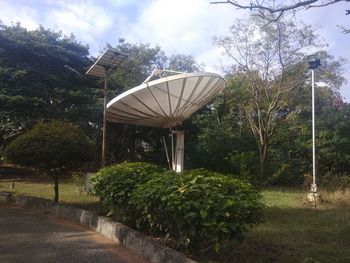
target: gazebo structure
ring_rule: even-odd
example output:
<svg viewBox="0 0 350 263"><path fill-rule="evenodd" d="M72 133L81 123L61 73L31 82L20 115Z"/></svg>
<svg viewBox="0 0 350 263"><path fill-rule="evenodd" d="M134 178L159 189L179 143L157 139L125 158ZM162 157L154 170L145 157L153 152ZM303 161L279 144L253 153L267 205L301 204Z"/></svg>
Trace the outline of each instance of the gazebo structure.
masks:
<svg viewBox="0 0 350 263"><path fill-rule="evenodd" d="M172 160L172 169L176 172L182 172L184 164L184 131L175 129L192 114L213 100L225 87L225 81L223 77L217 74L204 72L189 73L185 73L163 70L156 70L140 85L125 92L111 100L107 105L106 117L109 121L126 124L130 124L171 129L172 141L172 148L171 152ZM176 146L174 150L174 136ZM167 74L168 76L162 77ZM151 80L156 77L158 78Z"/></svg>

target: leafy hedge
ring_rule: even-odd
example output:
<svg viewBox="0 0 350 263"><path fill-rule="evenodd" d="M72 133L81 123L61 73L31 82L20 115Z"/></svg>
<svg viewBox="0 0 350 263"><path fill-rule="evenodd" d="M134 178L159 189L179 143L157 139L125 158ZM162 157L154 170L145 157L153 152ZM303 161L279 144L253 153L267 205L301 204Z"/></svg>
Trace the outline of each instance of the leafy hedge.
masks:
<svg viewBox="0 0 350 263"><path fill-rule="evenodd" d="M90 177L90 182L91 186L90 193L100 197L103 205L108 211L109 215L116 214L124 220L129 222L133 220L133 212L131 208L128 204L130 199L129 195L137 186L150 180L155 175L165 171L162 167L149 163L133 162L125 162L123 163L103 168L94 176Z"/></svg>
<svg viewBox="0 0 350 263"><path fill-rule="evenodd" d="M230 239L235 239L242 240L247 229L251 225L260 222L262 217L263 205L260 194L253 189L249 184L240 181L217 173L211 173L203 169L185 172L181 175L172 174L157 177L138 187L132 192L130 203L140 214L137 223L139 227L149 229L153 232L160 232L171 238L177 240L177 247L190 248L196 250L211 247L218 249L220 244L225 240Z"/></svg>
<svg viewBox="0 0 350 263"><path fill-rule="evenodd" d="M207 248L213 248L218 250L223 241L233 239L242 240L246 231L254 224L261 222L264 205L260 194L251 185L240 180L202 169L187 171L181 174L177 174L165 171L154 165L139 163L135 164L126 163L103 169L92 179L93 192L109 202L113 207L117 205L124 215L131 214L128 219L132 221L137 228L154 233L161 234L170 239L176 241L177 247L196 251Z"/></svg>

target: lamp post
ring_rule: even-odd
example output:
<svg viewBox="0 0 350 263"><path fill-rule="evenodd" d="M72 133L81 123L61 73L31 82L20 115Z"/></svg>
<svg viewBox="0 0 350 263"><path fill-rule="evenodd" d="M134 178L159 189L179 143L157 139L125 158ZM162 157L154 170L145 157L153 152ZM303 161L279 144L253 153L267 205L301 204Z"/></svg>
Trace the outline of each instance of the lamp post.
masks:
<svg viewBox="0 0 350 263"><path fill-rule="evenodd" d="M311 69L312 87L312 150L313 170L313 180L311 186L311 190L310 188L311 193L316 193L317 191L316 176L316 156L315 135L315 84L314 69L318 68L320 65L320 60L316 54L312 55L311 54L308 58L309 65L309 69Z"/></svg>

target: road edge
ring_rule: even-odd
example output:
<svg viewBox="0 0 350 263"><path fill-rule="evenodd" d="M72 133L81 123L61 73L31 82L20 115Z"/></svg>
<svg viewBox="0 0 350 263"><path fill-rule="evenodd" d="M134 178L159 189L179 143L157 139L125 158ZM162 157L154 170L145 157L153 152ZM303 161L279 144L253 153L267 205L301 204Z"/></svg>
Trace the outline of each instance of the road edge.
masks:
<svg viewBox="0 0 350 263"><path fill-rule="evenodd" d="M196 261L188 258L183 254L171 248L165 246L149 238L137 231L120 223L103 216L100 216L95 213L90 211L61 204L45 199L36 197L21 195L17 195L13 197L15 203L21 207L29 209L39 209L52 214L60 218L80 223L80 224L84 225L121 245L125 247L140 257L152 263L196 263Z"/></svg>

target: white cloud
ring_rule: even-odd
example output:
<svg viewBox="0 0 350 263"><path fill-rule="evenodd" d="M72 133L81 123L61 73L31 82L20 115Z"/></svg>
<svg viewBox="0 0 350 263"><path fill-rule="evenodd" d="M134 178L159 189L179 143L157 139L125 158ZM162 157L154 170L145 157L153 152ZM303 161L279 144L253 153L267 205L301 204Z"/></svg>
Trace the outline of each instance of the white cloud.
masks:
<svg viewBox="0 0 350 263"><path fill-rule="evenodd" d="M209 1L197 0L188 1L184 0L172 1L174 0L156 0L145 6L136 23L132 25L126 36L127 41L144 42L154 43L158 44L169 53L184 53L191 54L195 56L212 47L213 42L212 37L225 33L233 21L234 14L229 6L224 7L221 5L210 5Z"/></svg>
<svg viewBox="0 0 350 263"><path fill-rule="evenodd" d="M95 46L109 29L113 24L113 15L106 8L96 5L89 1L78 1L70 2L58 1L54 6L54 8L50 8L45 15L44 24L57 30L61 30L66 34L74 33L82 42Z"/></svg>
<svg viewBox="0 0 350 263"><path fill-rule="evenodd" d="M8 25L20 21L21 25L26 28L32 30L32 29L36 29L39 25L37 21L38 14L36 9L28 6L22 6L21 4L17 3L11 3L11 1L0 1L0 19L3 23Z"/></svg>
<svg viewBox="0 0 350 263"><path fill-rule="evenodd" d="M222 69L231 63L224 54L223 50L214 43L212 38L228 34L229 28L237 18L242 18L248 12L234 12L234 9L229 5L213 5L204 0L176 0L154 0L149 5L145 5L137 20L127 30L125 37L128 42L138 42L155 44L159 44L168 55L173 54L181 54L192 55L198 63L205 65L205 71L222 74Z"/></svg>
<svg viewBox="0 0 350 263"><path fill-rule="evenodd" d="M222 48L218 46L214 45L209 49L204 51L196 57L196 60L200 63L206 64L205 65L205 71L210 72L221 74L224 73L222 69L232 64L230 60L225 56L223 48Z"/></svg>

